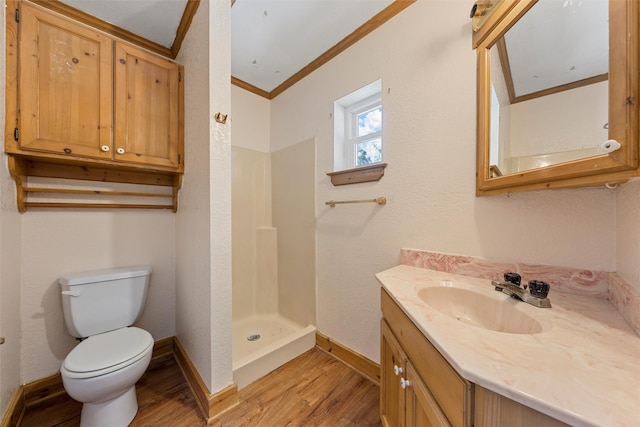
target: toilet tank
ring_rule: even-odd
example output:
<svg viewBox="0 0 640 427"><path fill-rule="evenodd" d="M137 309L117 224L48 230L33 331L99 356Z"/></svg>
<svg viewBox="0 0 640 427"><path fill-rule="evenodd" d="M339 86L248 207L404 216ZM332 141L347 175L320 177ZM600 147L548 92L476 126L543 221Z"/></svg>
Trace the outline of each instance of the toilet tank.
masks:
<svg viewBox="0 0 640 427"><path fill-rule="evenodd" d="M132 325L140 316L144 307L151 270L151 266L135 266L80 272L63 275L59 280L61 288L64 318L70 335L77 337L86 337Z"/></svg>

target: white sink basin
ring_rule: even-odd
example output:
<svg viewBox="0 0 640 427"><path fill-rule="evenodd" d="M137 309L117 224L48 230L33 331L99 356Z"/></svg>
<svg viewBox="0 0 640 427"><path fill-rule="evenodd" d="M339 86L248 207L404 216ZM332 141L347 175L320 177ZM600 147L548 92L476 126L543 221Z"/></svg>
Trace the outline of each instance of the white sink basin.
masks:
<svg viewBox="0 0 640 427"><path fill-rule="evenodd" d="M541 323L526 313L519 309L519 305L525 303L510 299L494 298L481 292L458 287L451 283L440 281L438 286L429 287L421 289L418 294L422 301L439 312L463 323L493 331L516 334L534 334L543 331ZM487 288L486 292L493 292Z"/></svg>

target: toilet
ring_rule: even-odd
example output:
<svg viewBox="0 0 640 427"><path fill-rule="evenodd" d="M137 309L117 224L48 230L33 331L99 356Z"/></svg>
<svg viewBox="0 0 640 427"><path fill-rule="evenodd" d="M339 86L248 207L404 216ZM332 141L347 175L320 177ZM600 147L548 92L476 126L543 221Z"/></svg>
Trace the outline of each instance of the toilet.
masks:
<svg viewBox="0 0 640 427"><path fill-rule="evenodd" d="M83 404L81 416L81 427L124 427L130 424L138 410L135 385L147 368L151 359L154 341L150 333L142 329L132 326L142 313L146 297L151 270L150 266L136 266L67 274L59 278L65 323L69 334L82 340L66 357L61 367L61 374L64 387L69 396Z"/></svg>

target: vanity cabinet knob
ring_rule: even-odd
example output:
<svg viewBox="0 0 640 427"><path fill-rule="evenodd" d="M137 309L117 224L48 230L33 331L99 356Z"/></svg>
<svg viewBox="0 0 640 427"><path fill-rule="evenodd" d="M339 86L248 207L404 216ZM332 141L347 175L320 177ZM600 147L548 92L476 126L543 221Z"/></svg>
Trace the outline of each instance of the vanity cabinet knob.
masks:
<svg viewBox="0 0 640 427"><path fill-rule="evenodd" d="M118 154L124 154L125 152L124 148L117 148L117 150L116 150Z"/></svg>
<svg viewBox="0 0 640 427"><path fill-rule="evenodd" d="M110 149L111 148L107 145L103 145L102 144L101 149L104 152L108 152Z"/></svg>
<svg viewBox="0 0 640 427"><path fill-rule="evenodd" d="M403 368L396 365L394 365L394 372L396 376L401 375L399 374L403 373Z"/></svg>
<svg viewBox="0 0 640 427"><path fill-rule="evenodd" d="M411 385L411 382L408 380L402 377L400 381L402 389L405 389Z"/></svg>

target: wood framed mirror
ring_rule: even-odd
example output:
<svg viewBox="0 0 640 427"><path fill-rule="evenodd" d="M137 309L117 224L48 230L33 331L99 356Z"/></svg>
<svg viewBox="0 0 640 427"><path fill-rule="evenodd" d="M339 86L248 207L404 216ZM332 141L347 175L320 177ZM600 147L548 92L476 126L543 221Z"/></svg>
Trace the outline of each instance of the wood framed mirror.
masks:
<svg viewBox="0 0 640 427"><path fill-rule="evenodd" d="M640 5L636 0L502 0L473 37L473 47L477 49L477 147L476 196L518 191L621 184L640 173L638 136L639 110Z"/></svg>

